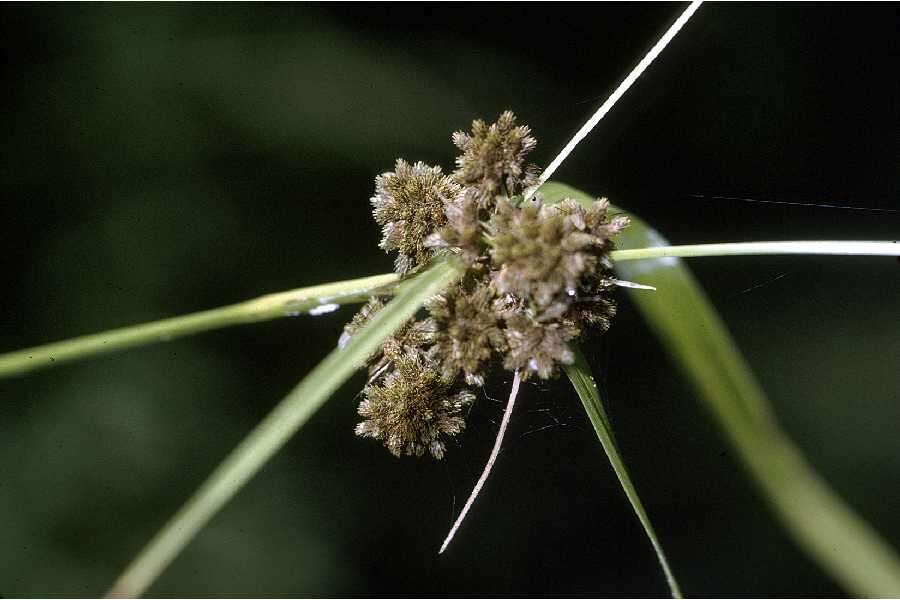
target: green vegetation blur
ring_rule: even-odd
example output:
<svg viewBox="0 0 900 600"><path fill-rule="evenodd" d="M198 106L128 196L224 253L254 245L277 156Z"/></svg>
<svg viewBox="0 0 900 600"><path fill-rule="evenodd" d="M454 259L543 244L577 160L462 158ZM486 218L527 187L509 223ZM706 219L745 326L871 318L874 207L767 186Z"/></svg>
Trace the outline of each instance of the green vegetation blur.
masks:
<svg viewBox="0 0 900 600"><path fill-rule="evenodd" d="M4 146L0 163L0 253L5 256L0 299L0 352L95 331L226 304L268 292L391 270L368 208L374 177L400 157L453 167L451 132L511 107L539 138L535 161L545 165L678 13L674 4L514 6L510 5L14 4L1 8ZM460 443L443 461L394 459L378 443L353 437L361 375L349 383L201 534L149 591L151 596L659 596L667 593L659 568L574 394L563 381L527 385L494 475L447 554L436 551L488 455L510 379L502 375L480 395ZM557 178L635 210L678 243L812 239L896 239L900 226L896 161L900 98L896 79L898 14L895 7L708 5L557 174ZM97 596L237 442L332 348L354 308L268 323L178 340L0 382L0 596ZM786 428L818 469L895 547L900 547L900 264L877 258L748 257L697 259L692 264L759 376ZM587 346L627 463L684 591L689 596L797 596L842 594L836 586L793 546L754 491L680 376L625 299L611 333Z"/></svg>

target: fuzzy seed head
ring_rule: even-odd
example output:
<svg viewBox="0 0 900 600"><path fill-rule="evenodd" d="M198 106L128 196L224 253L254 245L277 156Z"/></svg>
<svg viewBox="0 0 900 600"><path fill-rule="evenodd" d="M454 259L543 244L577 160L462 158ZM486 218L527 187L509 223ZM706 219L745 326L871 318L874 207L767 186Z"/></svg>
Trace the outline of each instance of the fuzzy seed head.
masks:
<svg viewBox="0 0 900 600"><path fill-rule="evenodd" d="M538 305L545 306L566 290L575 289L582 274L596 265L596 258L589 251L593 241L591 236L577 229L569 218L554 207L529 204L519 208L506 201L499 201L497 211L489 227L488 240L491 246L491 257L497 270L494 276L494 284L500 294L510 293L522 298L533 299Z"/></svg>
<svg viewBox="0 0 900 600"><path fill-rule="evenodd" d="M446 376L454 377L462 371L467 384L481 386L484 382L484 369L495 353L506 351L506 341L497 312L493 308L494 294L489 285L478 283L471 292L459 287L432 300L428 307L431 315L437 325L436 342L439 356L443 362Z"/></svg>
<svg viewBox="0 0 900 600"><path fill-rule="evenodd" d="M577 294L572 299L564 317L573 323L578 330L588 334L600 334L606 332L609 328L617 310L617 306L612 294L615 287L614 280L606 273L597 273L583 278Z"/></svg>
<svg viewBox="0 0 900 600"><path fill-rule="evenodd" d="M527 310L514 312L507 317L505 322L506 326L505 332L509 349L504 362L504 368L511 370L520 369L524 378L534 374L545 380L556 375L558 364L571 364L575 357L568 343L577 336L579 332L572 322L567 320L541 321Z"/></svg>
<svg viewBox="0 0 900 600"><path fill-rule="evenodd" d="M420 353L411 352L396 358L395 367L381 384L369 385L364 390L365 398L358 408L358 413L365 419L356 426L356 434L363 437L370 437L381 441L394 456L408 455L421 456L427 451L436 459L441 459L445 452L445 438L459 434L466 427L462 411L474 401L474 395L468 391L455 388L453 382L443 377L440 369Z"/></svg>
<svg viewBox="0 0 900 600"><path fill-rule="evenodd" d="M457 170L453 173L456 180L467 187L481 208L491 208L497 195L503 193L515 195L536 180L537 170L532 166L526 166L525 159L537 144L528 126L516 126L516 116L510 111L505 111L494 124L488 125L482 120L474 120L470 134L459 131L453 134L452 141L462 153L456 160Z"/></svg>
<svg viewBox="0 0 900 600"><path fill-rule="evenodd" d="M543 205L539 199L518 207L502 199L497 206L497 211L488 227L488 241L491 247L491 257L497 270L494 275L494 283L499 293L509 293L532 301L539 307L546 307L562 296L570 296L576 292L583 277L609 265L607 254L611 244L608 238L626 225L625 221L610 222L606 217L607 202L600 200L587 210L574 200L566 200L559 205Z"/></svg>
<svg viewBox="0 0 900 600"><path fill-rule="evenodd" d="M426 240L426 246L455 249L468 265L473 266L483 253L484 249L484 233L477 202L472 194L463 193L448 202L445 207L445 214L447 221L447 225Z"/></svg>
<svg viewBox="0 0 900 600"><path fill-rule="evenodd" d="M371 201L374 219L382 226L383 236L379 246L387 252L395 250L399 252L395 262L395 270L402 274L429 260L434 251L425 245L425 238L446 224L445 204L462 192L461 186L448 176L443 175L441 168L428 166L420 161L412 165L401 159L396 162L395 170L376 177L376 189Z"/></svg>

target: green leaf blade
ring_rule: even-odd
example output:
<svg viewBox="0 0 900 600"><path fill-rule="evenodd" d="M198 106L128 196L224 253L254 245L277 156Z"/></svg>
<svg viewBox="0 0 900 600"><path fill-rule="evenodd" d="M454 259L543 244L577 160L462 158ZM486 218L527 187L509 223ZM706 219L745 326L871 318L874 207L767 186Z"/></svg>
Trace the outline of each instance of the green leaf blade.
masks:
<svg viewBox="0 0 900 600"><path fill-rule="evenodd" d="M398 287L396 296L341 348L335 349L306 376L247 436L225 459L125 570L109 592L109 597L134 597L142 594L205 525L363 364L366 359L391 335L407 322L430 297L441 292L461 275L463 270L458 260L448 257L437 260L430 268Z"/></svg>
<svg viewBox="0 0 900 600"><path fill-rule="evenodd" d="M0 355L0 378L22 375L41 369L62 365L66 363L218 329L306 313L315 314L317 309L327 311L343 304L366 301L375 290L385 290L397 282L398 275L391 273L318 285L265 295L248 301L180 316L105 331L6 353Z"/></svg>
<svg viewBox="0 0 900 600"><path fill-rule="evenodd" d="M700 399L751 476L762 496L799 546L850 593L863 596L894 597L900 595L900 558L892 547L826 484L779 427L764 393L715 309L681 259L671 256L615 263L615 270L621 278L657 287L655 292L629 290L632 301L697 391ZM629 215L633 221L616 239L617 247L628 249L666 246L667 240L639 218ZM589 204L595 198L563 184L548 183L540 190L551 203L567 196Z"/></svg>
<svg viewBox="0 0 900 600"><path fill-rule="evenodd" d="M680 588L671 570L664 552L621 456L611 426L589 366L582 352L576 347L574 364L565 366L565 371L583 404L595 431L617 477L655 552L673 597L682 598Z"/></svg>

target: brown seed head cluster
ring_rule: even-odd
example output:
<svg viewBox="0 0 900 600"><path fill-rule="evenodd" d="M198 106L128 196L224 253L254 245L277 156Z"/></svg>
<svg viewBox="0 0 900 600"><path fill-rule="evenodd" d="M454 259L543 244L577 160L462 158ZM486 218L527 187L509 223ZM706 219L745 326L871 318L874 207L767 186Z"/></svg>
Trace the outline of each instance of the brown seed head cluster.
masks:
<svg viewBox="0 0 900 600"><path fill-rule="evenodd" d="M529 126L516 126L516 116L510 111L505 111L494 124L488 125L482 120L473 121L471 135L459 130L452 135L453 142L462 153L456 160L457 169L454 173L455 178L466 187L469 194L475 198L481 208L489 207L498 195L510 197L520 188L530 186L536 179L537 167L526 166L525 159L537 144L536 139L531 136Z"/></svg>
<svg viewBox="0 0 900 600"><path fill-rule="evenodd" d="M397 357L394 367L381 383L371 384L364 389L365 398L359 406L359 414L366 419L355 428L358 435L381 440L392 454L399 457L403 454L422 456L427 450L434 458L441 459L446 449L441 436L454 436L464 429L465 423L462 412L474 399L474 394L467 390L455 389L453 381L444 378L439 367L418 352L410 352Z"/></svg>
<svg viewBox="0 0 900 600"><path fill-rule="evenodd" d="M497 353L506 351L507 344L500 316L494 306L494 292L488 284L478 281L471 290L457 287L433 299L427 307L437 326L436 342L439 354L443 361L445 373L454 377L461 372L467 384L482 386L484 382L484 371L491 359Z"/></svg>
<svg viewBox="0 0 900 600"><path fill-rule="evenodd" d="M396 163L394 172L385 173L377 177L375 195L371 198L374 218L382 226L383 236L380 247L386 251L399 250L395 265L398 273L406 273L416 264L426 262L431 257L432 251L425 246L425 238L437 227L446 223L445 205L462 191L462 187L449 177L444 175L440 167L431 167L419 162L411 165L400 158Z"/></svg>
<svg viewBox="0 0 900 600"><path fill-rule="evenodd" d="M448 176L438 167L398 160L394 171L378 176L372 201L374 216L383 229L382 249L397 252L396 271L404 275L426 264L437 252L451 252L463 259L468 271L458 284L426 303L425 312L392 335L368 361L369 377L358 412L364 419L357 427L356 434L381 440L393 455L423 455L426 451L439 460L445 453L447 440L465 428L464 412L475 398L472 388L482 386L492 369L518 370L523 377L552 378L560 365L573 362L572 342L587 333L606 331L616 310L611 291L615 285L609 258L613 237L628 224L627 217L610 217L605 198L586 206L570 198L556 204L544 203L538 194L525 202L523 192L537 181L537 169L524 162L537 143L526 126L516 124L516 117L507 110L494 124L473 121L471 133L455 132L453 142L462 153L456 160L457 169ZM385 303L374 297L347 325L339 343L345 344Z"/></svg>

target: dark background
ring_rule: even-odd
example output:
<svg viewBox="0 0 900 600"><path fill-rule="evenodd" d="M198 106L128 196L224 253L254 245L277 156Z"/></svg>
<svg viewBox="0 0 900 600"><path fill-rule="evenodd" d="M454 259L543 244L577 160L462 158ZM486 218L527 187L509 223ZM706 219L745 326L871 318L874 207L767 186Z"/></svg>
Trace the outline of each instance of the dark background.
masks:
<svg viewBox="0 0 900 600"><path fill-rule="evenodd" d="M512 107L540 138L534 161L545 165L681 11L682 4L197 5L3 5L3 141L0 253L3 257L0 351L230 303L267 292L391 270L368 209L374 178L398 157L452 166L451 132ZM667 593L654 557L571 390L562 381L526 386L495 473L449 552L438 559L435 552L488 455L503 404L483 396L473 410L467 431L443 462L393 458L378 444L352 435L360 376L351 381L200 535L150 590L153 596L415 596L659 596ZM640 213L678 243L807 239L897 239L900 152L897 6L711 4L703 7L657 62L559 171L556 177ZM226 454L333 346L353 307L334 313L220 331L0 382L0 595L98 595ZM822 257L698 258L691 263L761 379L786 428L826 479L896 547L900 545L900 377L900 267L894 259ZM611 333L587 350L605 390L623 452L685 593L694 596L839 595L843 593L791 543L754 490L683 380L626 299ZM843 206L832 208L748 202L733 198ZM500 381L486 395L503 399L509 382Z"/></svg>

